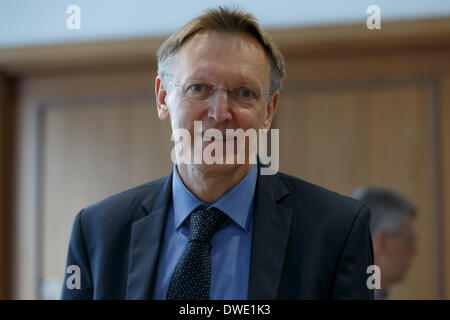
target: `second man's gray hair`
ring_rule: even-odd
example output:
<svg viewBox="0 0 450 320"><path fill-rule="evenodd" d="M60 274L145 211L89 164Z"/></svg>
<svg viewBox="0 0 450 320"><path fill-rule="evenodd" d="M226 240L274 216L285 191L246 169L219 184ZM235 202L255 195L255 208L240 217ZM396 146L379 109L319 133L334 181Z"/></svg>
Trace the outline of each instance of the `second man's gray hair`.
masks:
<svg viewBox="0 0 450 320"><path fill-rule="evenodd" d="M371 223L370 230L373 235L376 232L382 231L390 233L396 233L399 228L410 218L414 217L416 213L416 208L414 204L404 196L394 191L378 187L360 187L353 193L352 197L366 205L371 210Z"/></svg>

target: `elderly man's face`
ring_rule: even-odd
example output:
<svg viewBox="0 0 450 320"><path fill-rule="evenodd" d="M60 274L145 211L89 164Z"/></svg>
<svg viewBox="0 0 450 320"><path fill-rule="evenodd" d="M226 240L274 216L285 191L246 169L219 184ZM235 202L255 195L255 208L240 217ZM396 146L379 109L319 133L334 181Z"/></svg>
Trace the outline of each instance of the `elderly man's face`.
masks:
<svg viewBox="0 0 450 320"><path fill-rule="evenodd" d="M395 234L389 234L385 232L378 232L374 234L374 243L375 263L381 267L382 276L391 284L403 280L411 264L412 260L416 253L416 235L413 227L414 222L412 218L408 218L396 232Z"/></svg>
<svg viewBox="0 0 450 320"><path fill-rule="evenodd" d="M194 139L194 121L202 121L202 131L212 128L219 129L225 137L225 129L255 129L264 128L269 129L278 101L278 93L269 96L270 82L270 64L261 45L249 35L243 34L234 34L209 31L197 33L185 42L179 51L174 57L169 69L170 76L167 80L171 82L165 89L159 75L156 80L156 91L158 103L158 112L160 119L165 120L170 119L173 130L178 129L187 129ZM243 96L254 95L254 103L250 105L241 105L225 90L220 90L208 100L200 103L188 98L191 93L203 90L207 85L222 88L236 88L241 91L235 93ZM229 165L209 166L201 165L204 169L234 167ZM211 142L204 141L203 148Z"/></svg>
<svg viewBox="0 0 450 320"><path fill-rule="evenodd" d="M399 229L396 235L389 238L386 244L386 252L390 259L389 267L390 267L392 275L395 280L402 280L406 274L411 264L411 262L416 253L416 236L413 227L413 220L409 218Z"/></svg>

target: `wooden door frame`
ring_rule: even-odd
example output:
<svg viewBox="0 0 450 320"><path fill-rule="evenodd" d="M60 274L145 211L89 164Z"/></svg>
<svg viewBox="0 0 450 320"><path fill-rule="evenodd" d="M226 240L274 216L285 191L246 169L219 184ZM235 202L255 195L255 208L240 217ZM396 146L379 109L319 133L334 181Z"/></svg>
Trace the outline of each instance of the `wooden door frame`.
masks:
<svg viewBox="0 0 450 320"><path fill-rule="evenodd" d="M15 79L0 74L0 300L10 298L13 284L10 275L13 270L12 260L13 240L13 223L15 179L16 157L15 159L16 141L16 107L15 109L16 101L16 83Z"/></svg>
<svg viewBox="0 0 450 320"><path fill-rule="evenodd" d="M438 64L434 60L447 57L450 50L450 18L414 20L382 23L382 30L368 30L364 24L273 30L269 32L280 47L288 62L286 87L293 83L307 85L319 81L336 79L336 74L347 73L348 78L357 80L369 74L376 78L381 78L386 75L402 78L409 76L429 76L440 80L444 72L450 75L450 61ZM109 69L150 68L156 64L155 53L165 38L143 38L137 39L16 48L0 50L0 262L0 299L14 298L13 285L10 280L15 267L12 255L15 224L15 206L18 196L16 184L18 173L16 169L17 157L16 147L19 135L16 123L18 106L17 90L22 80L31 77L40 77L58 74L70 74L96 70L100 71ZM439 248L442 258L438 272L444 281L438 297L450 299L450 277L445 277L443 270L450 268L450 256L444 256L450 250L450 235L441 231L450 229L450 200L444 198L442 194L450 194L450 167L443 164L450 163L450 130L443 117L450 117L450 94L442 90L438 94L439 108L436 122L440 123L437 133L440 149L436 151L438 161L437 165L439 172L435 178L438 191L436 210L442 212L437 216L440 223L437 232L437 245L444 244ZM379 55L389 60L393 56L412 52L411 61L400 61L396 70L384 70L378 65L370 62L370 56ZM347 70L345 64L329 69L325 67L328 59L333 59L337 57L357 59L363 64L368 62L363 76L356 70ZM300 74L289 74L289 61L310 60L310 67ZM316 75L318 67L324 72L319 76ZM446 85L450 82L446 76ZM415 67L410 67L413 60ZM428 57L422 60L422 55Z"/></svg>

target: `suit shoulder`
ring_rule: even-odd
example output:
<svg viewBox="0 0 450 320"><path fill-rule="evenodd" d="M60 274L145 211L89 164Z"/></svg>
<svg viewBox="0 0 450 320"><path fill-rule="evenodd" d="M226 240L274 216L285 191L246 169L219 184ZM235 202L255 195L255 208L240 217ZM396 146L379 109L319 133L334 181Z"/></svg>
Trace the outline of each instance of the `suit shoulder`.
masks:
<svg viewBox="0 0 450 320"><path fill-rule="evenodd" d="M290 199L286 198L285 204L289 207L294 209L294 224L297 228L304 229L317 234L322 234L328 239L333 242L344 243L357 221L360 221L360 224L368 227L370 223L370 212L365 205L354 199L309 182L283 173L279 173L279 177L283 183L290 191Z"/></svg>
<svg viewBox="0 0 450 320"><path fill-rule="evenodd" d="M168 178L167 176L129 189L108 197L98 202L87 207L83 211L83 215L85 219L93 219L97 220L98 218L105 219L106 217L109 219L116 217L125 218L129 219L134 212L141 206L144 199L157 195Z"/></svg>
<svg viewBox="0 0 450 320"><path fill-rule="evenodd" d="M359 212L364 205L360 202L348 196L340 194L336 192L315 184L284 173L278 172L278 176L299 201L310 206L324 210L328 212L332 211L355 212Z"/></svg>

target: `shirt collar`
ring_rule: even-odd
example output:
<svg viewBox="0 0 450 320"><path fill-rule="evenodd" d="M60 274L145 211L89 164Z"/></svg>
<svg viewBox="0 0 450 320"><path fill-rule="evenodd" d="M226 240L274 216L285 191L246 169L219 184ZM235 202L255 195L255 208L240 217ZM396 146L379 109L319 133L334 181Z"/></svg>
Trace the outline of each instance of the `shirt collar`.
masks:
<svg viewBox="0 0 450 320"><path fill-rule="evenodd" d="M201 201L186 188L181 179L178 173L177 166L174 166L172 184L172 191L175 227L178 230L190 213L200 205L208 207L214 207L225 213L230 219L244 230L248 232L250 224L250 213L252 209L253 200L256 184L258 168L255 163L246 175L234 188L229 191L221 198L214 203L209 205Z"/></svg>

